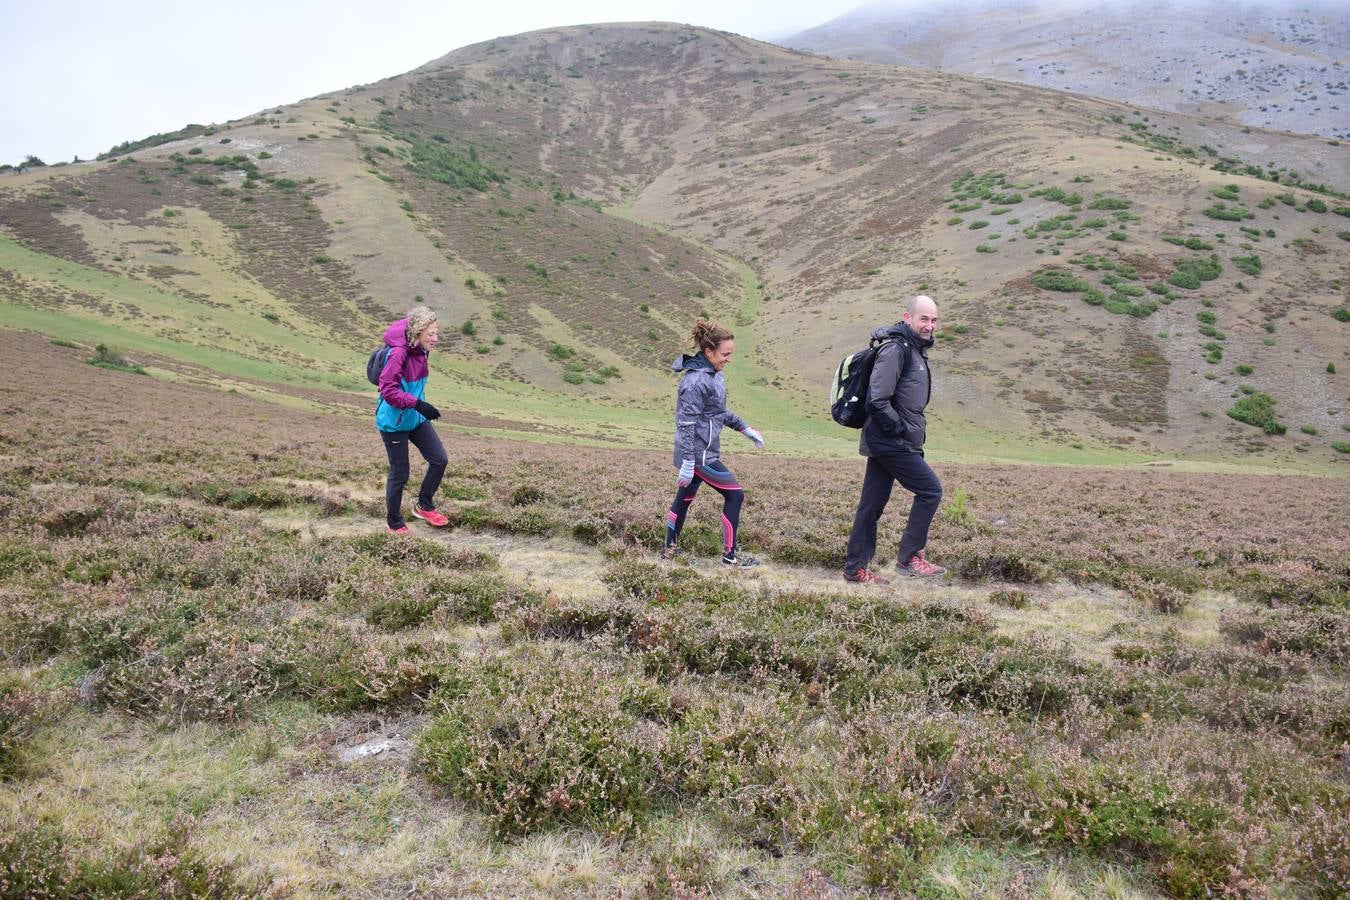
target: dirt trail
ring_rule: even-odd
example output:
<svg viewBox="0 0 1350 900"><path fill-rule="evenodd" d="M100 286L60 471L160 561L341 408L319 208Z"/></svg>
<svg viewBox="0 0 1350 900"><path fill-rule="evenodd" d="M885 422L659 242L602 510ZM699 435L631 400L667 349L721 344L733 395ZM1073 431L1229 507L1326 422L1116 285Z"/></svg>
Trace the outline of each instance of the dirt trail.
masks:
<svg viewBox="0 0 1350 900"><path fill-rule="evenodd" d="M1219 640L1218 621L1222 612L1237 602L1232 596L1202 591L1179 617L1150 613L1118 589L1058 582L1042 585L914 579L896 576L887 587L846 584L837 571L784 565L770 560L751 570L726 570L716 558L695 558L685 563L703 576L734 578L746 586L784 593L797 591L887 598L901 604L950 603L990 622L999 632L1011 637L1038 636L1067 643L1084 658L1104 662L1111 660L1114 645L1155 629L1176 628L1184 640L1202 647ZM507 578L531 589L566 597L595 598L606 596L610 590L600 578L608 562L602 549L563 536L531 537L492 531L438 530L418 522L410 524L417 537L494 554ZM265 515L262 520L271 527L297 530L309 538L342 537L369 534L379 528L379 521L353 517L323 518ZM999 591L1021 591L1027 595L1027 605L1017 610L989 602L990 594Z"/></svg>

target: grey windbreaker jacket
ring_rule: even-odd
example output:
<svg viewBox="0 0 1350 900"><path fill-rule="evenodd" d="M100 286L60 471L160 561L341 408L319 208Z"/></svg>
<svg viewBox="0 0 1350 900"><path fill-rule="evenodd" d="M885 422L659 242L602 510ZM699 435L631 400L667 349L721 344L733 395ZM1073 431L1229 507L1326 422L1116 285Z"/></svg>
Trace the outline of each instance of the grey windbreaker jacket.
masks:
<svg viewBox="0 0 1350 900"><path fill-rule="evenodd" d="M860 436L859 453L865 457L900 450L922 452L926 436L926 420L924 412L931 396L931 376L926 353L933 340L923 340L906 324L902 322L875 330L872 335L873 339L899 338L882 345L878 351L870 379L867 406L868 416ZM903 366L905 353L911 354L908 367Z"/></svg>
<svg viewBox="0 0 1350 900"><path fill-rule="evenodd" d="M679 383L676 404L673 464L678 467L684 459L691 459L698 465L703 466L720 459L720 432L725 424L740 432L747 427L746 422L726 408L726 387L722 374L716 371L702 353L694 355L683 355L672 363L672 371L683 373Z"/></svg>

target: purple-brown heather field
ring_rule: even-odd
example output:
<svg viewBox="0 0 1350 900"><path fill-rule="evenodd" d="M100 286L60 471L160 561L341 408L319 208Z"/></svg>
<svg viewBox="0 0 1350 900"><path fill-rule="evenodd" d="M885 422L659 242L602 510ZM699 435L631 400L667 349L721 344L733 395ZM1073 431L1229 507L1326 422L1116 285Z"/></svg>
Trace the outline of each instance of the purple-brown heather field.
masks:
<svg viewBox="0 0 1350 900"><path fill-rule="evenodd" d="M0 351L45 373L43 386L6 391L0 469L0 896L597 894L664 897L906 895L1341 896L1350 878L1350 545L1342 516L1350 496L1345 479L996 466L940 466L947 493L929 547L953 578L865 591L836 577L862 464L729 456L748 492L743 542L766 561L756 573L715 571L715 503L700 498L687 531L693 562L664 564L654 554L673 482L668 454L515 443L441 431L453 460L442 494L453 528L400 539L382 533L383 454L371 424L82 364L81 352L5 332ZM893 547L904 519L899 500L886 516L881 545Z"/></svg>

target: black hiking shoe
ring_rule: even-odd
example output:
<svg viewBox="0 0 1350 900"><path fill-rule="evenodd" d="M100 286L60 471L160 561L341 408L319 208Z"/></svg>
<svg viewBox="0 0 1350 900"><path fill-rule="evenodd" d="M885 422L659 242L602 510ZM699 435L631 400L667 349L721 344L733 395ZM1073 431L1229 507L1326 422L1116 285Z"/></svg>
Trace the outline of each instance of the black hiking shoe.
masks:
<svg viewBox="0 0 1350 900"><path fill-rule="evenodd" d="M721 561L724 566L740 569L756 567L760 564L758 559L754 557L738 551L730 553L726 553L721 557Z"/></svg>

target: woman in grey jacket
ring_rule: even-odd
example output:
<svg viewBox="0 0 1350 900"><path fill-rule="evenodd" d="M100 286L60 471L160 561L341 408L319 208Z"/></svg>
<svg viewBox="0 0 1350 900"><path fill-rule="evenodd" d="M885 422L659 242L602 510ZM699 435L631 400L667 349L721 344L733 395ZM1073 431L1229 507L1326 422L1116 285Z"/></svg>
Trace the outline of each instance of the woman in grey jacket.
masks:
<svg viewBox="0 0 1350 900"><path fill-rule="evenodd" d="M764 446L763 436L726 407L726 389L722 371L732 358L734 347L733 335L721 326L700 317L693 327L692 338L696 351L694 355L683 355L673 363L672 370L681 373L677 397L674 463L678 470L676 495L667 516L667 530L662 556L673 558L685 518L701 482L705 482L724 496L722 564L743 569L757 565L758 560L739 552L736 536L744 493L735 476L720 460L720 432L725 424L746 436L760 449Z"/></svg>

